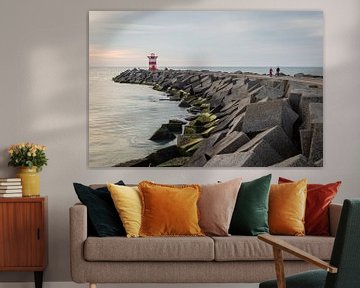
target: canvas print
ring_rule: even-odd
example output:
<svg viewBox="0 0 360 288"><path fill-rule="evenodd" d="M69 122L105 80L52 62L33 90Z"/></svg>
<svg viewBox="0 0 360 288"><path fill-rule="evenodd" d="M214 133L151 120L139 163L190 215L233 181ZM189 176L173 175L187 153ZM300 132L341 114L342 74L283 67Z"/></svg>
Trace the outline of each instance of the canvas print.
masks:
<svg viewBox="0 0 360 288"><path fill-rule="evenodd" d="M323 166L323 13L319 11L89 11L89 167L319 167Z"/></svg>

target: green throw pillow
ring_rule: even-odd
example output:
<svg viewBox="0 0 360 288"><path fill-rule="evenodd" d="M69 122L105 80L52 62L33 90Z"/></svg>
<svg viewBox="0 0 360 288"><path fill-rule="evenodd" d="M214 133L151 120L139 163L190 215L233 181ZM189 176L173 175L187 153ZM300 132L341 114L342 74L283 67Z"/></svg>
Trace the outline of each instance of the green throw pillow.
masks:
<svg viewBox="0 0 360 288"><path fill-rule="evenodd" d="M269 191L271 179L271 174L267 175L249 182L242 182L237 198L229 229L229 233L233 235L251 235L255 236L262 233L269 233L268 220L268 207Z"/></svg>

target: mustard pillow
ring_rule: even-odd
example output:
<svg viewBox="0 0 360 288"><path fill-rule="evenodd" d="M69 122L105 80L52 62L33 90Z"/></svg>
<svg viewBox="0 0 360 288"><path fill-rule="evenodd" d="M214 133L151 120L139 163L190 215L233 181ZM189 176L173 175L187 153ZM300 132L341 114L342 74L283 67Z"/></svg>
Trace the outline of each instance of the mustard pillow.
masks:
<svg viewBox="0 0 360 288"><path fill-rule="evenodd" d="M127 237L139 237L139 232L141 224L141 213L142 209L141 198L140 193L138 188L136 187L121 186L112 184L108 184L107 187L110 192L116 208L124 227L126 231Z"/></svg>
<svg viewBox="0 0 360 288"><path fill-rule="evenodd" d="M199 236L203 235L198 223L199 221L197 204L200 194L200 189L199 185L189 185L177 186L156 184L148 181L142 181L138 186L141 193L143 210L142 211L142 222L140 232L140 236L188 236L192 235Z"/></svg>
<svg viewBox="0 0 360 288"><path fill-rule="evenodd" d="M275 184L271 185L269 197L269 228L271 234L294 235L299 236L303 236L305 233L304 221L306 204L307 190L307 179L303 179L297 182L282 184Z"/></svg>

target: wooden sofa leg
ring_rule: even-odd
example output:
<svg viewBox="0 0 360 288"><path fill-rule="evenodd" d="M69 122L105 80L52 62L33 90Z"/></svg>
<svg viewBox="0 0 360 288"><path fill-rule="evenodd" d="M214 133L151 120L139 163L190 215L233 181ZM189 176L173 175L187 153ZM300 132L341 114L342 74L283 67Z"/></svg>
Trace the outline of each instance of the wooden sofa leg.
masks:
<svg viewBox="0 0 360 288"><path fill-rule="evenodd" d="M89 288L96 288L96 284L94 283L89 283Z"/></svg>

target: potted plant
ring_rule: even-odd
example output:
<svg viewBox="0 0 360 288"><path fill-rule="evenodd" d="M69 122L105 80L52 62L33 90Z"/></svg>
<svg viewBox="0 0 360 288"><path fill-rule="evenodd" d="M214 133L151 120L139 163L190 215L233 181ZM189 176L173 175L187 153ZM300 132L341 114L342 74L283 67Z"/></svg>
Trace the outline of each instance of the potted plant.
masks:
<svg viewBox="0 0 360 288"><path fill-rule="evenodd" d="M22 193L24 197L39 196L40 192L39 185L39 176L38 172L41 171L43 166L47 165L48 160L45 153L46 147L43 145L39 145L27 142L29 143L22 143L9 146L8 152L10 156L10 160L7 166L20 167L16 176L21 178L22 186Z"/></svg>

